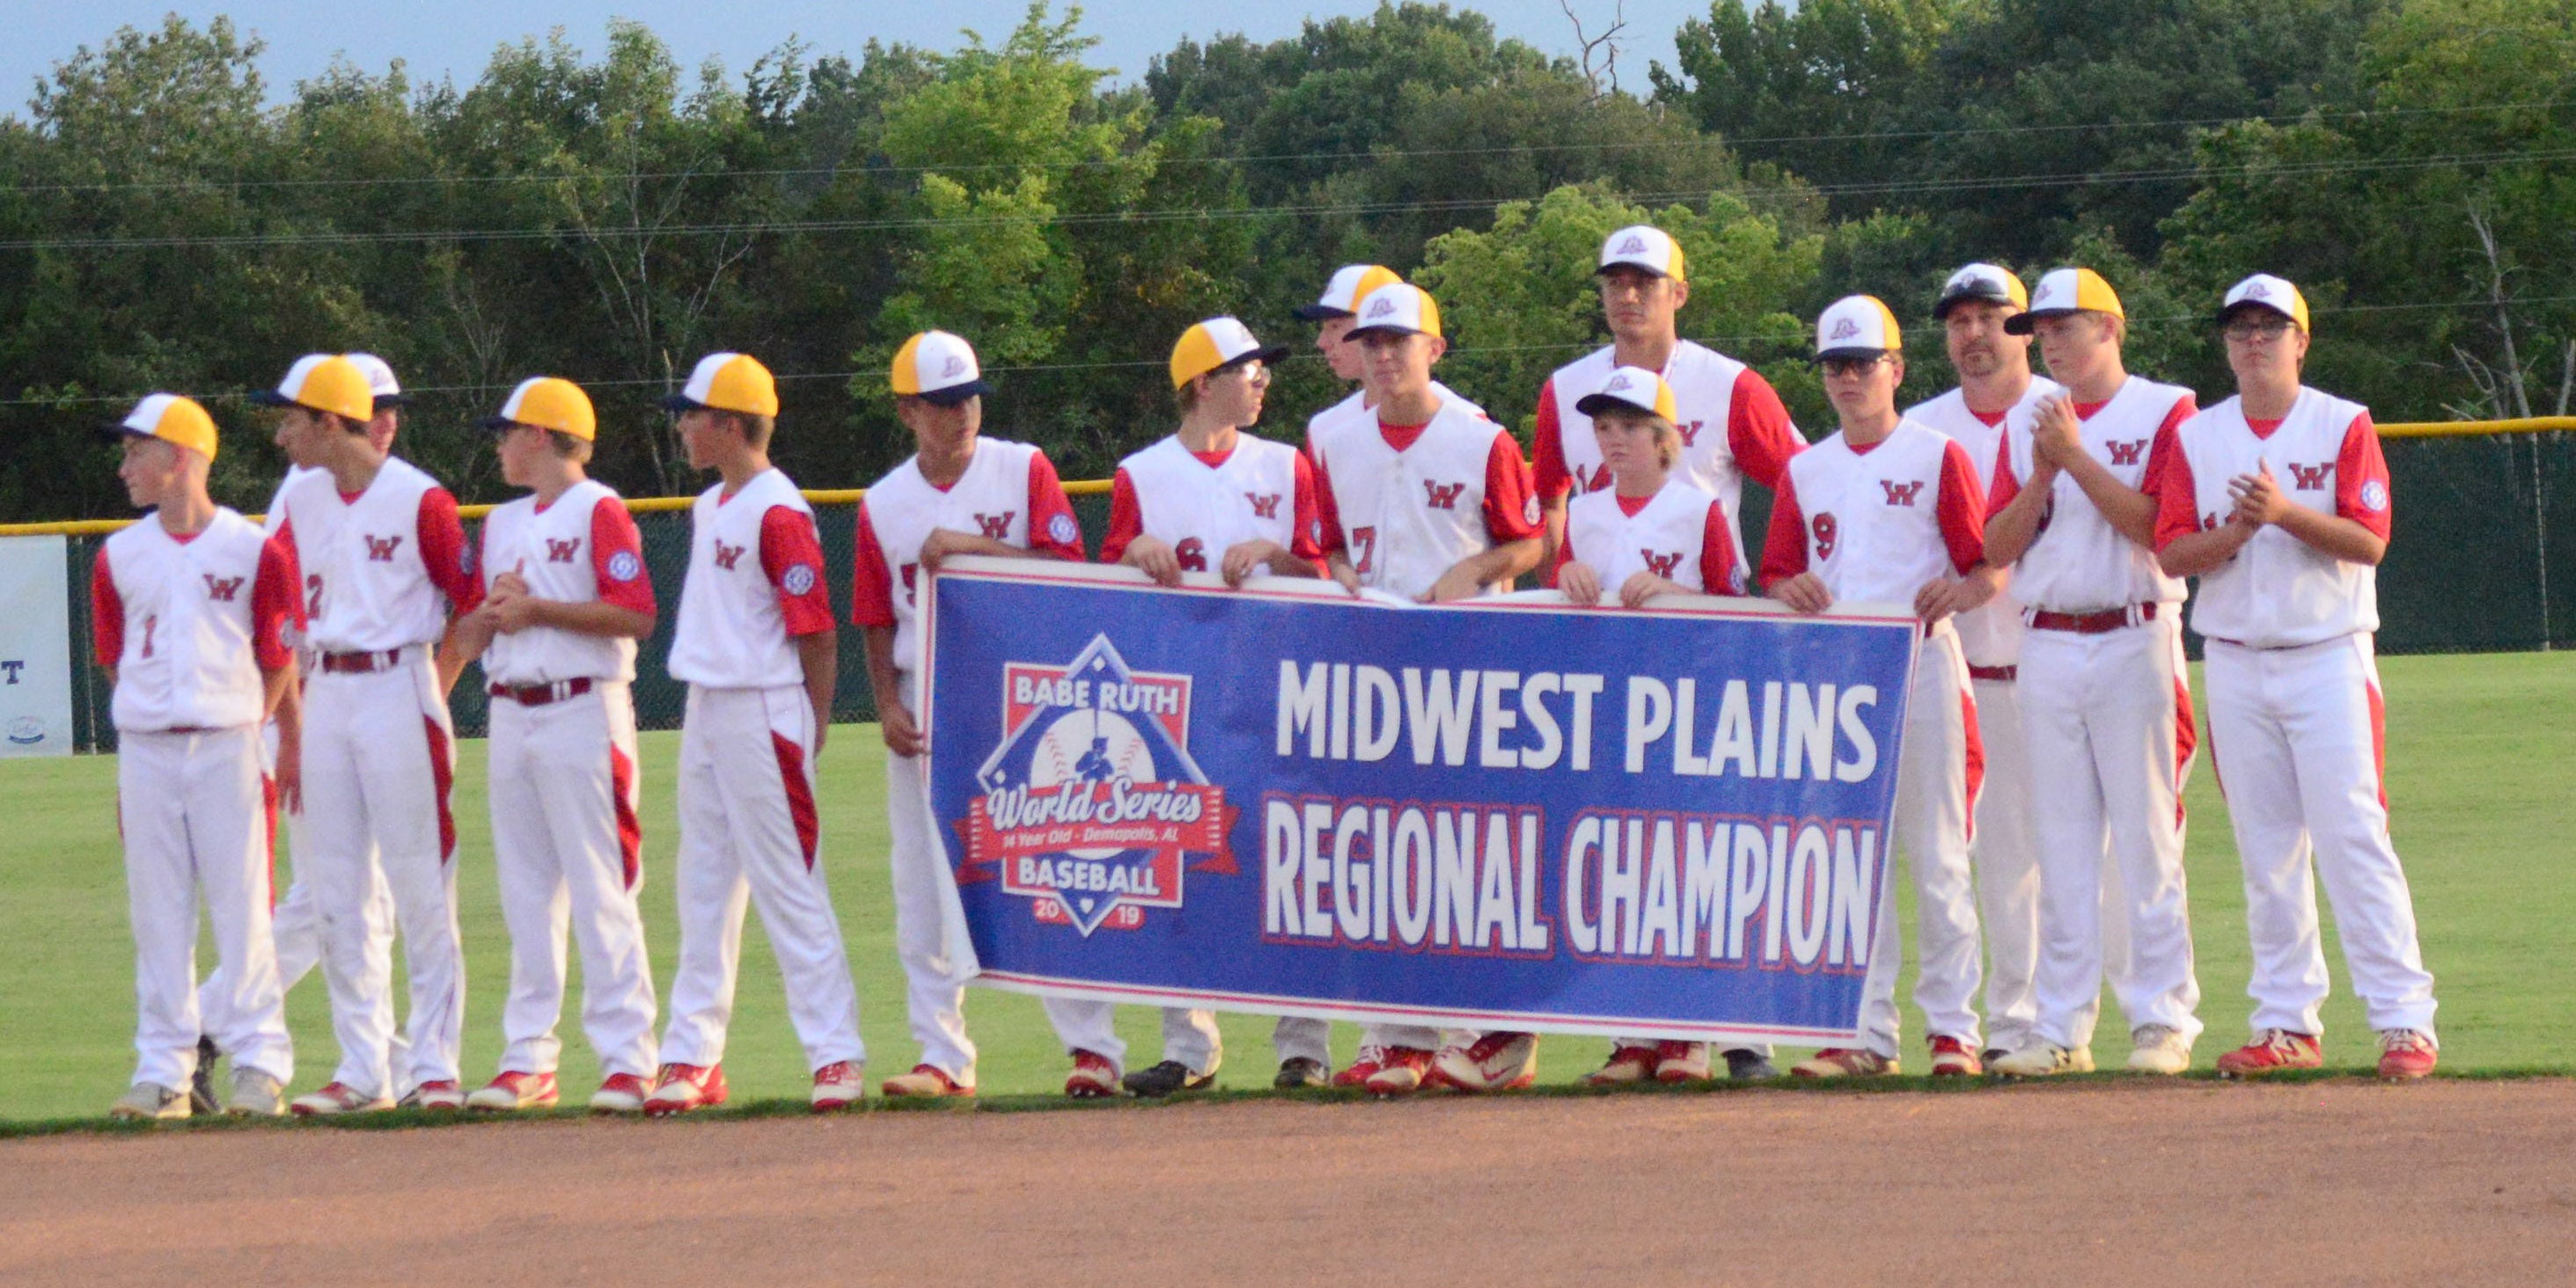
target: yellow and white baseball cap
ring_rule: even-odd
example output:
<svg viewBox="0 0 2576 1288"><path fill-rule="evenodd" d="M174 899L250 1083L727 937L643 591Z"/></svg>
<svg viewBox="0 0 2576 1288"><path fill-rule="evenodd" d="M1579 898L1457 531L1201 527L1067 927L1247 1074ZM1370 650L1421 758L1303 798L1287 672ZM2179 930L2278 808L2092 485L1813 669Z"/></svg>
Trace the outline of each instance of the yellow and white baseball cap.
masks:
<svg viewBox="0 0 2576 1288"><path fill-rule="evenodd" d="M526 379L513 390L497 414L482 420L485 429L505 430L522 424L569 435L584 441L595 441L596 419L592 401L578 385L561 378L543 376Z"/></svg>
<svg viewBox="0 0 2576 1288"><path fill-rule="evenodd" d="M1897 320L1882 301L1871 295L1852 295L1837 301L1821 314L1817 326L1816 359L1873 358L1901 352L1901 332Z"/></svg>
<svg viewBox="0 0 2576 1288"><path fill-rule="evenodd" d="M1604 241L1596 273L1621 265L1631 266L1679 281L1686 281L1685 257L1677 242L1667 233L1648 225L1637 225L1616 230Z"/></svg>
<svg viewBox="0 0 2576 1288"><path fill-rule="evenodd" d="M2124 318L2125 312L2117 294L2099 274L2086 267L2060 267L2045 274L2032 296L2026 311L2006 320L2005 329L2010 334L2031 334L2038 318L2084 312L2097 312Z"/></svg>
<svg viewBox="0 0 2576 1288"><path fill-rule="evenodd" d="M1430 295L1413 284L1397 282L1378 287L1361 299L1352 335L1375 331L1428 335L1437 338L1443 335L1438 307Z"/></svg>
<svg viewBox="0 0 2576 1288"><path fill-rule="evenodd" d="M2015 274L1997 265L1980 262L1965 266L1955 272L1945 281L1932 311L1935 320L1943 320L1954 307L1964 302L1985 302L2026 311L2030 306L2030 298L2024 285Z"/></svg>
<svg viewBox="0 0 2576 1288"><path fill-rule="evenodd" d="M902 345L892 360L890 374L892 392L901 397L920 397L940 406L952 406L994 392L981 378L979 361L968 342L955 334L935 330L915 334Z"/></svg>
<svg viewBox="0 0 2576 1288"><path fill-rule="evenodd" d="M299 406L311 410L338 415L363 424L373 415L374 393L363 370L343 356L332 354L309 354L297 360L275 390L254 392L250 397L253 403L268 406Z"/></svg>
<svg viewBox="0 0 2576 1288"><path fill-rule="evenodd" d="M1604 411L1625 410L1653 415L1669 423L1677 422L1677 403L1671 388L1657 373L1637 367L1620 367L1613 370L1596 391L1576 402L1575 411L1586 416L1600 416Z"/></svg>
<svg viewBox="0 0 2576 1288"><path fill-rule="evenodd" d="M1192 325L1176 343L1169 360L1169 370L1175 389L1183 387L1196 377L1252 360L1274 364L1289 352L1282 346L1264 347L1238 318L1220 316Z"/></svg>
<svg viewBox="0 0 2576 1288"><path fill-rule="evenodd" d="M374 409L380 412L389 407L397 407L406 404L406 398L389 363L375 354L364 352L351 352L343 355L367 378L373 398Z"/></svg>
<svg viewBox="0 0 2576 1288"><path fill-rule="evenodd" d="M780 408L775 381L769 370L750 356L732 351L710 354L698 361L681 393L664 398L663 407L670 412L684 412L701 408L757 416L775 416Z"/></svg>
<svg viewBox="0 0 2576 1288"><path fill-rule="evenodd" d="M2310 332L2309 307L2295 284L2277 276L2258 273L2242 280L2229 290L2219 313L2219 322L2223 325L2236 313L2247 308L2264 308L2285 316L2303 333Z"/></svg>
<svg viewBox="0 0 2576 1288"><path fill-rule="evenodd" d="M1294 309L1294 316L1305 321L1319 321L1356 315L1359 302L1378 287L1402 282L1401 276L1389 268L1372 264L1350 264L1334 272L1318 302Z"/></svg>
<svg viewBox="0 0 2576 1288"><path fill-rule="evenodd" d="M211 462L217 454L218 437L216 428L208 412L198 403L188 397L158 391L145 397L123 420L106 431L117 438L138 437L156 438L196 452Z"/></svg>

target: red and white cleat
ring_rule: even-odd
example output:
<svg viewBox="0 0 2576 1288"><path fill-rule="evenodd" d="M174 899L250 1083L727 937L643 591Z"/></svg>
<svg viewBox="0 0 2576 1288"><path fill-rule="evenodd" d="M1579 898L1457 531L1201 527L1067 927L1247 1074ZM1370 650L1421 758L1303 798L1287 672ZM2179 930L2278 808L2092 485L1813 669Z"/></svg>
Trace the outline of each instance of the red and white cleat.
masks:
<svg viewBox="0 0 2576 1288"><path fill-rule="evenodd" d="M629 1073L621 1073L608 1076L590 1098L589 1107L594 1114L638 1114L643 1112L650 1090L643 1077Z"/></svg>
<svg viewBox="0 0 2576 1288"><path fill-rule="evenodd" d="M2429 1035L2410 1029L2394 1029L2381 1032L2382 1055L2378 1064L2378 1076L2385 1081L2409 1081L2423 1078L2434 1071L2438 1062L2437 1047Z"/></svg>
<svg viewBox="0 0 2576 1288"><path fill-rule="evenodd" d="M1931 1075L1935 1077L1973 1077L1982 1075L1984 1071L1983 1063L1974 1045L1952 1036L1936 1035L1930 1039Z"/></svg>
<svg viewBox="0 0 2576 1288"><path fill-rule="evenodd" d="M973 1083L959 1083L943 1069L925 1063L916 1065L909 1073L886 1079L882 1085L882 1094L889 1098L917 1098L972 1097L977 1093Z"/></svg>
<svg viewBox="0 0 2576 1288"><path fill-rule="evenodd" d="M465 1098L465 1108L485 1112L504 1112L555 1107L560 1097L556 1075L550 1073L536 1073L512 1070L501 1072L489 1083Z"/></svg>
<svg viewBox="0 0 2576 1288"><path fill-rule="evenodd" d="M1499 1031L1485 1034L1468 1046L1444 1049L1433 1066L1440 1082L1463 1092L1486 1093L1528 1088L1535 1081L1535 1054L1538 1041L1535 1034Z"/></svg>
<svg viewBox="0 0 2576 1288"><path fill-rule="evenodd" d="M2319 1036L2278 1029L2266 1029L2249 1045L2222 1054L2216 1061L2215 1070L2222 1078L2235 1079L2257 1078L2281 1071L2322 1068L2323 1063Z"/></svg>
<svg viewBox="0 0 2576 1288"><path fill-rule="evenodd" d="M729 1093L720 1065L700 1066L666 1063L660 1070L656 1085L644 1102L643 1111L649 1117L666 1117L719 1106L726 1102Z"/></svg>
<svg viewBox="0 0 2576 1288"><path fill-rule="evenodd" d="M815 1071L809 1099L810 1108L817 1113L835 1112L846 1109L862 1101L864 1097L864 1065L842 1060Z"/></svg>
<svg viewBox="0 0 2576 1288"><path fill-rule="evenodd" d="M379 1111L393 1108L393 1102L381 1096L369 1096L336 1080L315 1091L296 1098L290 1105L290 1112L299 1117L337 1116L347 1114Z"/></svg>
<svg viewBox="0 0 2576 1288"><path fill-rule="evenodd" d="M1120 1070L1106 1058L1089 1050L1077 1049L1072 1052L1074 1065L1064 1085L1064 1095L1074 1099L1108 1098L1120 1095Z"/></svg>
<svg viewBox="0 0 2576 1288"><path fill-rule="evenodd" d="M1583 1076L1586 1085L1601 1087L1635 1085L1655 1078L1659 1062L1659 1047L1652 1045L1621 1045L1615 1047L1603 1066Z"/></svg>

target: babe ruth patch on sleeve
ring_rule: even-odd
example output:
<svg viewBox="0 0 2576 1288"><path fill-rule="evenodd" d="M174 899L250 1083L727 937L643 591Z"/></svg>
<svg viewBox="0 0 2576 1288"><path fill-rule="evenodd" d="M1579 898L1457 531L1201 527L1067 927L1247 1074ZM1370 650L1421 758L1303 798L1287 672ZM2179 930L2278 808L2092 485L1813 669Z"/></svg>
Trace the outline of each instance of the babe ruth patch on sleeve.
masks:
<svg viewBox="0 0 2576 1288"><path fill-rule="evenodd" d="M809 593L816 585L817 575L815 569L809 564L800 562L790 566L782 576L781 585L789 594L799 596Z"/></svg>
<svg viewBox="0 0 2576 1288"><path fill-rule="evenodd" d="M642 571L641 561L633 551L620 550L613 553L608 561L607 570L612 579L621 582L634 581ZM792 593L804 593L791 586ZM808 572L809 585L811 576Z"/></svg>
<svg viewBox="0 0 2576 1288"><path fill-rule="evenodd" d="M1059 512L1051 517L1048 524L1048 534L1051 540L1060 544L1070 544L1078 540L1079 532L1076 522L1070 514Z"/></svg>
<svg viewBox="0 0 2576 1288"><path fill-rule="evenodd" d="M2364 509L2374 512L2383 510L2387 507L2388 495L2386 486L2374 478L2364 483L2359 494L2359 501Z"/></svg>
<svg viewBox="0 0 2576 1288"><path fill-rule="evenodd" d="M1534 493L1525 499L1524 508L1524 519L1527 524L1535 525L1539 523L1541 516L1541 509L1539 501Z"/></svg>

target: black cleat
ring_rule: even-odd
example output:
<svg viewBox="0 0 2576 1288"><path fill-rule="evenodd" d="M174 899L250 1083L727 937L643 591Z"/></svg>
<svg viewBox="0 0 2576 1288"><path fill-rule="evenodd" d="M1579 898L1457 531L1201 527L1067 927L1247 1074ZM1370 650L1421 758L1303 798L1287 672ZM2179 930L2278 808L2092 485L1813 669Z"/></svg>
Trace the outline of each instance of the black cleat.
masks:
<svg viewBox="0 0 2576 1288"><path fill-rule="evenodd" d="M197 1045L197 1059L189 1090L192 1113L203 1115L217 1114L222 1108L215 1095L215 1068L222 1054L210 1037L201 1036Z"/></svg>
<svg viewBox="0 0 2576 1288"><path fill-rule="evenodd" d="M1146 1098L1163 1098L1179 1092L1201 1090L1213 1085L1213 1074L1195 1074L1180 1062L1166 1060L1147 1068L1126 1073L1121 1083L1130 1094Z"/></svg>
<svg viewBox="0 0 2576 1288"><path fill-rule="evenodd" d="M1730 1079L1740 1081L1766 1080L1780 1077L1779 1072L1767 1057L1749 1048L1738 1048L1723 1052Z"/></svg>
<svg viewBox="0 0 2576 1288"><path fill-rule="evenodd" d="M1997 1061L2010 1054L2008 1049L1997 1047L1989 1047L1981 1052L1980 1057L1981 1063L1990 1067Z"/></svg>
<svg viewBox="0 0 2576 1288"><path fill-rule="evenodd" d="M1324 1087L1329 1085L1330 1072L1324 1064L1309 1058L1296 1057L1283 1061L1274 1080L1274 1087L1283 1090Z"/></svg>

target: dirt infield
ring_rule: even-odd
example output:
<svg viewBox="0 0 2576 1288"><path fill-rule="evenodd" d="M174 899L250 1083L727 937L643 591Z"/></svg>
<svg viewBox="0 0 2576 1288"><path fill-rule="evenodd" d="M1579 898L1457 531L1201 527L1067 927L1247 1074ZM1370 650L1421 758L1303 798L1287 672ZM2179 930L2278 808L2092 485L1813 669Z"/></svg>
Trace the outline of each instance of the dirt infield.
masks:
<svg viewBox="0 0 2576 1288"><path fill-rule="evenodd" d="M2051 1282L2337 1284L2568 1283L2576 1239L2576 1080L2379 1085L2353 1080L2255 1088L2202 1082L1997 1088L1967 1093L1739 1092L1368 1104L1252 1102L1047 1113L873 1113L828 1120L502 1124L388 1131L318 1129L57 1136L0 1143L0 1281L263 1283L786 1283L1311 1284L1356 1276L1372 1281L1663 1284L1966 1283L2027 1269Z"/></svg>

